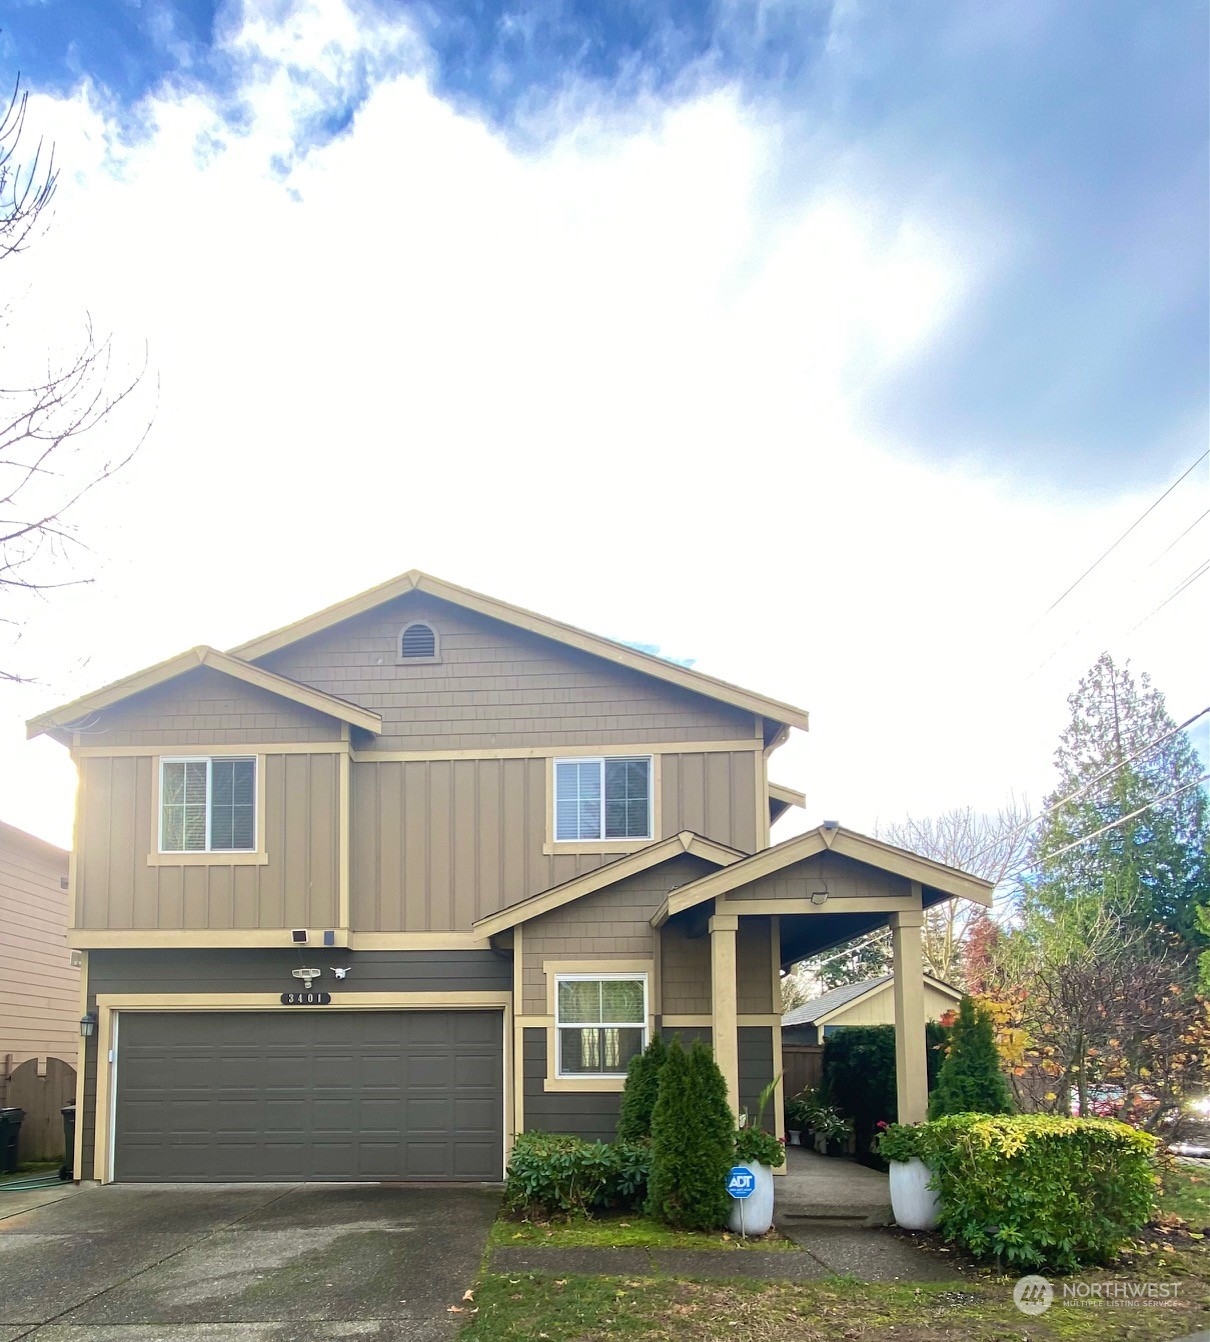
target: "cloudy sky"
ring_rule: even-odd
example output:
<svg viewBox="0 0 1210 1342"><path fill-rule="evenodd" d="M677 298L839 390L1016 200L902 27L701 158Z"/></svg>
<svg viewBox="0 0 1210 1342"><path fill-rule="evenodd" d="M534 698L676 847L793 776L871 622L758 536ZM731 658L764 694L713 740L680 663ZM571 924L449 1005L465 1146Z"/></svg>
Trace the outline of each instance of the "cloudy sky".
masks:
<svg viewBox="0 0 1210 1342"><path fill-rule="evenodd" d="M198 642L227 647L414 566L612 636L644 643L812 710L812 733L780 754L773 776L808 791L810 822L831 816L854 826L1045 791L1066 694L1103 647L1153 674L1179 720L1206 705L1210 579L1181 586L1210 556L1207 384L1207 6L1201 0L979 3L771 0L398 4L15 0L0 30L0 71L30 88L26 138L54 140L61 176L51 230L0 274L5 385L72 348L87 318L114 338L114 378L148 360L140 393L87 444L100 460L150 432L131 465L79 509L75 571L95 580L18 609L0 664L31 683L0 685L0 817L57 841L69 839L73 774L59 746L23 740L26 717ZM1068 597L1051 604L1192 465L1193 469Z"/></svg>

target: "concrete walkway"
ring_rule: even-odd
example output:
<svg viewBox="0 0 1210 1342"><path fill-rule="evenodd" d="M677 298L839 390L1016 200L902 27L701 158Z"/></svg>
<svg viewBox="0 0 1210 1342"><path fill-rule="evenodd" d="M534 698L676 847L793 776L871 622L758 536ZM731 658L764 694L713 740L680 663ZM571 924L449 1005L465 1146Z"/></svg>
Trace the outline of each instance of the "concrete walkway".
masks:
<svg viewBox="0 0 1210 1342"><path fill-rule="evenodd" d="M888 1176L843 1157L825 1157L803 1147L787 1147L787 1173L777 1178L775 1185L775 1206L779 1227L803 1222L872 1227L892 1224Z"/></svg>

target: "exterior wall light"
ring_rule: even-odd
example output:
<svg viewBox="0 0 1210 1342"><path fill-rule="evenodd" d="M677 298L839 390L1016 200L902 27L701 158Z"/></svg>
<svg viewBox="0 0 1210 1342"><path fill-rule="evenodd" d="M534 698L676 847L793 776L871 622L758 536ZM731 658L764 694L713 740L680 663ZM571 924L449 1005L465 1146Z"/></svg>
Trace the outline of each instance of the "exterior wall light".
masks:
<svg viewBox="0 0 1210 1342"><path fill-rule="evenodd" d="M829 892L825 889L813 891L810 896L811 902L814 906L821 906L825 904L828 898Z"/></svg>
<svg viewBox="0 0 1210 1342"><path fill-rule="evenodd" d="M87 1039L93 1036L97 1022L97 1016L96 1012L88 1012L81 1019L79 1023L80 1034L83 1038Z"/></svg>

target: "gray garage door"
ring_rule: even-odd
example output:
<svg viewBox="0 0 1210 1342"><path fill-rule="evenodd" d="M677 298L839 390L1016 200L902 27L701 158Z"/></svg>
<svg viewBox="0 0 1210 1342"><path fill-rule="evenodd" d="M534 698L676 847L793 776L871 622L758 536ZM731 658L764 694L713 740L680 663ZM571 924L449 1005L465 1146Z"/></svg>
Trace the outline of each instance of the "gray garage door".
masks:
<svg viewBox="0 0 1210 1342"><path fill-rule="evenodd" d="M444 1180L495 1181L502 1177L503 1068L501 1012L367 1011L285 1009L270 1013L122 1013L119 1023L114 1155L114 1179L137 1181Z"/></svg>

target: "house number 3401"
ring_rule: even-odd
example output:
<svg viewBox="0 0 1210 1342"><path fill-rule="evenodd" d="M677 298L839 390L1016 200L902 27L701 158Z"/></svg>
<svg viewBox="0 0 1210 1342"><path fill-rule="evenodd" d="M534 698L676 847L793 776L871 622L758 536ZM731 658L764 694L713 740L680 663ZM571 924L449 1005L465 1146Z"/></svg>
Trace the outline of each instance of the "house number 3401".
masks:
<svg viewBox="0 0 1210 1342"><path fill-rule="evenodd" d="M328 992L314 991L292 991L281 993L280 1000L282 1005L327 1006L331 1001L331 996Z"/></svg>

